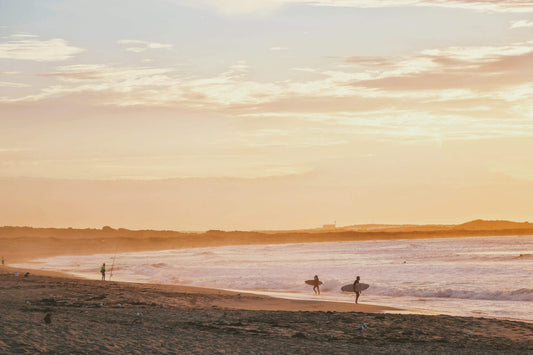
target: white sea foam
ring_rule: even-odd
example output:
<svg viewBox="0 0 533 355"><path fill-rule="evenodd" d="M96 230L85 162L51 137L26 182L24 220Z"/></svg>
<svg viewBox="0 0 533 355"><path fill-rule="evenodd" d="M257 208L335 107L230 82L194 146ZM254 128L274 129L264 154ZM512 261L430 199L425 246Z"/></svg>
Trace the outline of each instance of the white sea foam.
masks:
<svg viewBox="0 0 533 355"><path fill-rule="evenodd" d="M533 290L524 288L515 290L497 291L490 292L462 290L458 290L447 288L432 290L417 288L401 287L403 288L391 287L377 287L373 290L375 295L376 294L387 296L402 297L408 296L412 297L435 298L453 298L469 300L491 300L514 301L533 302Z"/></svg>
<svg viewBox="0 0 533 355"><path fill-rule="evenodd" d="M353 294L340 292L341 285L353 282L355 276L360 275L362 281L372 286L361 295L361 301L365 302L458 315L470 315L496 317L533 321L530 310L533 305L533 282L530 276L533 272L533 236L491 237L349 242L234 246L117 254L116 259L110 254L86 256L64 256L38 260L37 268L67 272L83 277L99 278L98 270L101 263L106 262L114 280L179 284L275 294L285 297L308 298L312 291L303 281L317 274L323 282L321 299L353 303ZM27 264L18 267L31 267Z"/></svg>

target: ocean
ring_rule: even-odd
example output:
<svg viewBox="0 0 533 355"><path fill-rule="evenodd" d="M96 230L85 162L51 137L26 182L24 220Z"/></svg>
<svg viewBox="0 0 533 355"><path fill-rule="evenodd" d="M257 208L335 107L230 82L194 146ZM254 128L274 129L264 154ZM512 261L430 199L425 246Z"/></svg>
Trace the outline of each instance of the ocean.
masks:
<svg viewBox="0 0 533 355"><path fill-rule="evenodd" d="M533 322L533 236L513 236L509 237L484 237L417 239L404 240L233 246L186 249L84 256L61 256L36 260L31 263L12 265L17 267L59 271L90 279L100 279L99 268L104 261L107 266L107 275L115 281L125 281L188 285L258 293L279 297L344 302L354 302L353 293L340 292L340 287L353 282L356 276L360 276L361 282L370 284L370 288L362 293L359 302L397 307L407 312L500 318ZM304 284L305 280L312 279L315 274L323 281L320 296L314 296L311 286ZM117 246L109 245L112 251Z"/></svg>

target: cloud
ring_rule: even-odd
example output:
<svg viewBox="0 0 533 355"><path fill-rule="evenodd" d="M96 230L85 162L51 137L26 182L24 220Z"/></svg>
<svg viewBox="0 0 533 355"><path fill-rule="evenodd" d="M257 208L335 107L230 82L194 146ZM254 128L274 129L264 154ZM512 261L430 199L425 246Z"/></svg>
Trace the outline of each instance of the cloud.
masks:
<svg viewBox="0 0 533 355"><path fill-rule="evenodd" d="M36 92L21 97L0 97L0 102L10 103L37 101L77 94L101 94L107 96L98 100L105 104L112 104L120 106L125 106L138 104L131 97L147 95L145 102L151 102L150 97L156 95L152 88L164 88L170 80L165 74L174 70L165 68L131 67L118 68L105 65L89 65L82 64L57 67L55 72L41 75L41 77L54 80L54 84L45 87Z"/></svg>
<svg viewBox="0 0 533 355"><path fill-rule="evenodd" d="M198 108L228 108L232 106L245 106L262 104L285 97L297 95L308 96L338 97L354 95L357 90L348 84L355 78L354 74L339 72L323 72L322 79L306 82L289 81L273 82L252 81L248 77L249 66L243 61L238 61L225 71L217 75L209 77L189 77L174 68L130 67L118 67L103 65L73 65L57 67L55 72L41 75L43 77L55 80L59 82L31 95L11 99L3 98L3 102L18 102L26 100L33 101L70 93L91 92L106 93L104 103L123 106L136 105L162 106L179 104Z"/></svg>
<svg viewBox="0 0 533 355"><path fill-rule="evenodd" d="M211 8L220 13L229 16L256 15L263 16L268 15L288 4L302 2L299 0L190 0L185 2L188 6L197 7Z"/></svg>
<svg viewBox="0 0 533 355"><path fill-rule="evenodd" d="M451 47L444 50L436 49L423 51L422 53L431 57L445 57L453 60L467 62L489 62L496 61L502 57L520 55L532 52L533 48L530 44L513 44L515 45L499 46L465 47Z"/></svg>
<svg viewBox="0 0 533 355"><path fill-rule="evenodd" d="M28 34L15 34L10 37L15 38L37 38L40 36Z"/></svg>
<svg viewBox="0 0 533 355"><path fill-rule="evenodd" d="M0 87L8 87L15 88L30 87L30 85L21 83L10 82L0 81Z"/></svg>
<svg viewBox="0 0 533 355"><path fill-rule="evenodd" d="M298 4L314 6L335 7L347 7L370 8L393 7L425 6L459 8L487 12L533 12L533 3L529 0L509 0L505 1L495 0L388 0L248 0L244 1L240 0L200 0L186 2L191 6L200 6L213 8L220 13L231 16L248 15L267 15L285 6L293 4Z"/></svg>
<svg viewBox="0 0 533 355"><path fill-rule="evenodd" d="M111 92L107 104L132 105L170 105L183 104L198 107L222 107L260 105L292 97L324 98L399 99L409 98L416 100L442 101L483 97L486 91L497 90L503 85L519 85L527 83L533 78L533 71L529 64L533 58L533 44L517 44L510 46L488 47L453 47L442 49L426 50L409 56L397 57L350 57L341 59L355 67L344 70L326 71L310 68L299 69L319 74L317 79L300 81L290 80L267 82L252 81L248 77L249 68L246 62L240 60L220 74L205 78L185 77L174 68L128 67L123 68L103 65L74 65L58 67L56 72L43 75L48 78L59 80L63 85L50 87L39 94L43 97L71 92Z"/></svg>
<svg viewBox="0 0 533 355"><path fill-rule="evenodd" d="M117 43L124 45L132 45L128 47L125 50L136 53L140 53L146 51L150 49L171 49L174 47L170 44L167 44L155 42L150 42L138 40L133 40L126 39L122 40L119 40Z"/></svg>
<svg viewBox="0 0 533 355"><path fill-rule="evenodd" d="M318 74L315 80L289 80L265 82L250 80L248 76L249 66L245 61L239 61L220 74L206 78L185 76L174 68L134 67L117 67L102 65L74 65L57 67L57 71L43 76L61 81L62 85L48 88L48 94L89 91L107 91L117 94L109 97L109 101L123 105L172 105L180 103L197 107L220 107L260 105L292 97L329 98L357 97L362 99L373 98L394 99L409 98L420 100L442 101L473 97L482 97L486 91L497 90L504 85L523 85L533 79L533 70L529 64L533 58L533 42L506 46L478 47L454 47L421 51L410 56L394 57L348 57L341 60L353 66L337 70L322 71L311 68L296 68Z"/></svg>
<svg viewBox="0 0 533 355"><path fill-rule="evenodd" d="M169 68L135 67L125 67L119 68L106 65L81 65L60 66L55 73L45 74L46 77L53 77L68 82L75 82L79 83L83 82L104 83L119 83L136 86L140 86L153 85L168 79L163 75L173 70Z"/></svg>
<svg viewBox="0 0 533 355"><path fill-rule="evenodd" d="M481 90L508 85L518 85L533 80L533 69L530 64L533 60L533 43L519 43L514 45L500 46L468 47L452 47L444 49L437 49L425 50L411 56L397 57L354 57L344 58L345 62L351 63L357 67L365 69L351 85L384 90L404 91L415 90L445 90L466 88L472 90Z"/></svg>
<svg viewBox="0 0 533 355"><path fill-rule="evenodd" d="M370 137L380 137L380 139L412 142L433 141L444 138L457 140L472 139L482 139L506 137L533 137L533 125L529 119L504 120L485 111L482 118L478 118L461 110L457 112L447 111L434 112L428 109L424 110L410 102L403 108L399 107L386 109L379 108L363 111L304 112L267 112L243 114L242 117L267 120L276 119L286 121L297 117L308 125L312 123L322 127L322 131L327 131L329 135L336 137L338 144L352 141L356 137L363 139ZM277 141L273 137L272 141Z"/></svg>
<svg viewBox="0 0 533 355"><path fill-rule="evenodd" d="M24 150L20 148L1 148L0 146L0 153L4 153L19 152Z"/></svg>
<svg viewBox="0 0 533 355"><path fill-rule="evenodd" d="M246 61L238 61L220 73L207 77L196 77L172 67L154 67L146 66L124 67L86 64L58 66L55 71L41 76L51 81L49 86L15 97L0 97L1 102L22 102L74 96L79 96L85 102L97 101L99 105L165 107L206 112L252 120L305 122L321 128L343 127L346 131L330 141L302 141L300 145L321 146L343 144L357 136L379 136L385 139L433 140L442 138L465 139L507 136L533 136L532 114L533 90L533 43L526 42L503 46L453 47L423 50L410 55L394 57L356 57L332 58L341 64L336 70L322 70L318 68L294 68L295 70L313 73L312 78L271 81L255 81L249 73L252 69ZM279 137L271 144L256 137L255 144L266 146L280 146L287 142ZM267 136L269 131L262 131L261 136Z"/></svg>
<svg viewBox="0 0 533 355"><path fill-rule="evenodd" d="M510 26L510 29L521 28L533 27L533 21L521 20L517 21L513 21Z"/></svg>
<svg viewBox="0 0 533 355"><path fill-rule="evenodd" d="M528 0L509 0L505 1L493 0L408 0L315 0L307 3L323 6L359 7L366 7L370 8L379 7L391 7L414 6L429 6L442 7L461 8L479 11L500 12L533 12L533 3Z"/></svg>
<svg viewBox="0 0 533 355"><path fill-rule="evenodd" d="M42 62L65 61L84 51L85 50L77 47L71 46L63 39L37 40L31 35L27 35L13 35L11 40L0 44L0 59L23 60ZM28 38L26 39L17 39L19 38Z"/></svg>
<svg viewBox="0 0 533 355"><path fill-rule="evenodd" d="M533 43L518 43L513 45L496 46L449 47L444 49L427 49L411 56L397 57L349 57L345 58L346 62L352 63L363 66L377 68L392 68L396 69L407 68L413 68L409 71L422 71L433 70L437 67L449 66L460 67L465 67L478 66L484 63L495 62L504 57L518 56L533 52Z"/></svg>

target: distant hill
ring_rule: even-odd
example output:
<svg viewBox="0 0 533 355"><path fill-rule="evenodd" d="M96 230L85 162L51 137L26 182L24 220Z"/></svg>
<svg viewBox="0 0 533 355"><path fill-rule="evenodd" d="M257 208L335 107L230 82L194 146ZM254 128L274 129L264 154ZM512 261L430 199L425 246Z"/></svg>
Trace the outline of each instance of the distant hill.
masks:
<svg viewBox="0 0 533 355"><path fill-rule="evenodd" d="M365 232L387 232L391 233L420 232L464 231L484 231L533 229L533 223L525 222L517 222L502 220L483 220L479 219L456 225L452 224L445 225L437 224L418 225L414 224L360 224L344 226L339 226L333 231L340 232L344 231ZM327 232L322 228L316 228L314 229L299 230L294 232L317 233L322 233ZM268 233L275 233L280 231L264 231ZM284 232L290 232L292 231L282 231Z"/></svg>
<svg viewBox="0 0 533 355"><path fill-rule="evenodd" d="M503 220L483 220L479 219L476 220L457 225L456 225L454 229L463 230L493 230L516 229L533 229L533 223L525 222L515 222Z"/></svg>
<svg viewBox="0 0 533 355"><path fill-rule="evenodd" d="M100 229L46 228L18 227L0 227L0 252L10 260L25 260L39 257L57 255L85 255L106 253L157 250L234 245L259 244L273 244L383 240L462 237L491 236L533 236L533 224L505 221L492 221L477 220L457 225L366 225L339 227L332 230L323 229L282 231L231 231L213 230L197 233L172 231L116 229L106 226Z"/></svg>

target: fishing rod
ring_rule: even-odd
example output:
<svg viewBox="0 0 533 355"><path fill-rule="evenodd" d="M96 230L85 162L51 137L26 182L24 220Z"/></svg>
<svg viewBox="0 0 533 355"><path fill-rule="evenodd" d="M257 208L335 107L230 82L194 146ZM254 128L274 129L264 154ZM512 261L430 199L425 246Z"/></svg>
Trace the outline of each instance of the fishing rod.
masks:
<svg viewBox="0 0 533 355"><path fill-rule="evenodd" d="M115 265L116 256L118 249L118 243L117 243L114 255L109 277L109 280L110 282L113 274L114 265Z"/></svg>

